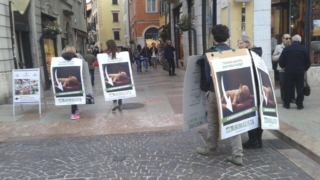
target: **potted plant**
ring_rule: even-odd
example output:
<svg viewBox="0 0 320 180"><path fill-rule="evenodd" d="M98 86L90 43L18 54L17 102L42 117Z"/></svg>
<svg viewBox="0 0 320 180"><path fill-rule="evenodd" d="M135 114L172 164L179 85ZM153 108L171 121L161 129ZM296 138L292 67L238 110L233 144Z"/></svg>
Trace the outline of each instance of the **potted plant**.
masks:
<svg viewBox="0 0 320 180"><path fill-rule="evenodd" d="M44 26L43 31L45 34L49 34L54 35L63 33L62 32L62 31L58 23L56 22L58 21L46 21L45 23L44 21Z"/></svg>
<svg viewBox="0 0 320 180"><path fill-rule="evenodd" d="M132 38L129 42L130 44L134 44L135 43L133 39Z"/></svg>
<svg viewBox="0 0 320 180"><path fill-rule="evenodd" d="M189 31L187 30L191 29L192 25L192 22L193 18L189 15L182 15L180 18L179 23L176 25L183 31Z"/></svg>

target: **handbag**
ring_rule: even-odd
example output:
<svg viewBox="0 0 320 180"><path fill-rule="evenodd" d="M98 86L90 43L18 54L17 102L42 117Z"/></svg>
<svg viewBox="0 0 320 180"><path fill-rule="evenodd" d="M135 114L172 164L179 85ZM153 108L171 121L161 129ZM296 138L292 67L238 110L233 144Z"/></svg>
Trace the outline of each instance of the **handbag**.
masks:
<svg viewBox="0 0 320 180"><path fill-rule="evenodd" d="M303 92L305 96L309 96L311 92L310 86L308 84L306 80L305 81L304 79L305 83L304 87Z"/></svg>
<svg viewBox="0 0 320 180"><path fill-rule="evenodd" d="M86 95L86 104L94 104L94 98L90 95Z"/></svg>
<svg viewBox="0 0 320 180"><path fill-rule="evenodd" d="M93 64L93 66L97 67L98 65L99 67L98 61L95 61Z"/></svg>

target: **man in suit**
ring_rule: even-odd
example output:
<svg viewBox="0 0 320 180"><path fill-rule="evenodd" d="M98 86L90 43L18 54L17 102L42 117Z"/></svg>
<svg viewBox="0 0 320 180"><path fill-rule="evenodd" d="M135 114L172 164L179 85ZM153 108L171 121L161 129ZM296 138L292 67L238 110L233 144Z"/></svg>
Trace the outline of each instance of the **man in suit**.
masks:
<svg viewBox="0 0 320 180"><path fill-rule="evenodd" d="M284 84L286 88L285 89L284 102L283 107L290 110L290 103L294 86L296 86L296 90L297 96L296 101L297 109L300 110L304 108L303 104L304 96L303 90L304 86L304 75L306 71L310 68L311 63L309 54L307 50L304 46L300 45L301 41L301 35L296 35L292 37L292 44L284 48L279 58L279 66L284 70L285 80Z"/></svg>
<svg viewBox="0 0 320 180"><path fill-rule="evenodd" d="M165 61L167 61L169 65L169 76L176 76L175 72L175 68L174 53L175 49L172 45L172 43L169 39L167 42L167 44L164 50L164 55Z"/></svg>

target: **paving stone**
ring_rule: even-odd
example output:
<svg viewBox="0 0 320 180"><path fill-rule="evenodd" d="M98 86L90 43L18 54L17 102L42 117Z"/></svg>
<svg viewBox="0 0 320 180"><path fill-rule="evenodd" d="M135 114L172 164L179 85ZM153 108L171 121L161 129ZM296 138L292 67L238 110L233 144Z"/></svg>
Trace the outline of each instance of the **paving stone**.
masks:
<svg viewBox="0 0 320 180"><path fill-rule="evenodd" d="M89 137L63 138L14 142L3 142L0 151L0 179L22 179L28 177L33 177L28 179L44 180L48 179L71 180L95 180L99 179L146 180L151 179L168 180L184 179L182 180L215 179L260 179L309 179L311 178L298 167L265 143L264 148L256 150L249 150L244 152L244 158L245 166L242 167L236 166L226 161L226 157L231 153L231 147L227 144L220 143L219 152L222 152L219 156L213 157L202 156L195 153L195 148L204 145L203 141L199 140L199 134L193 132L169 131L163 132L154 132L114 135L105 135Z"/></svg>

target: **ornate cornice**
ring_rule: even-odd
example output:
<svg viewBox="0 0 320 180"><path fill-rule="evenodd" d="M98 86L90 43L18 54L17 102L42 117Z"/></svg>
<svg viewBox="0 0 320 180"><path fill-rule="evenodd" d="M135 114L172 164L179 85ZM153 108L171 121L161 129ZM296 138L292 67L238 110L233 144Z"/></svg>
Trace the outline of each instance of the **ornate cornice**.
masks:
<svg viewBox="0 0 320 180"><path fill-rule="evenodd" d="M58 16L60 14L58 12L54 11L52 5L50 3L46 3L45 5L41 7L41 11L44 13L49 14L54 16Z"/></svg>

